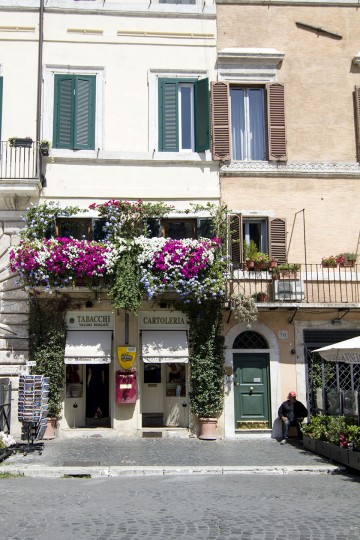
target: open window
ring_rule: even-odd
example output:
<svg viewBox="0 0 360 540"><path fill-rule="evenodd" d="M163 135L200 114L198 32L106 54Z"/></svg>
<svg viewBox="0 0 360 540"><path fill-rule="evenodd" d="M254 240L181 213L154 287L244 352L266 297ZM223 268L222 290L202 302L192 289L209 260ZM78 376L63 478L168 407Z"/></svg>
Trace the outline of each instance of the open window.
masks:
<svg viewBox="0 0 360 540"><path fill-rule="evenodd" d="M159 152L175 152L188 151L203 152L210 148L210 130L208 78L198 80L192 79L170 78L160 78L158 90L159 116Z"/></svg>
<svg viewBox="0 0 360 540"><path fill-rule="evenodd" d="M262 218L255 218L244 216L240 214L231 214L229 217L229 253L231 261L234 267L239 267L243 262L244 243L253 240L256 245L258 250L264 253L268 253L271 257L276 259L280 263L286 263L287 259L286 246L286 220L278 218L271 219L266 217Z"/></svg>

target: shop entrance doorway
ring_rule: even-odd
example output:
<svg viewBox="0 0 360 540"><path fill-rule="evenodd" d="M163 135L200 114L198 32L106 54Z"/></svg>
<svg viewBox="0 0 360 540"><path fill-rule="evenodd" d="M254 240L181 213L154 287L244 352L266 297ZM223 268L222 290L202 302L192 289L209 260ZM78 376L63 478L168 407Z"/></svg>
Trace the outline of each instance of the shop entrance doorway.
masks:
<svg viewBox="0 0 360 540"><path fill-rule="evenodd" d="M86 406L85 427L111 427L109 411L109 364L86 364Z"/></svg>
<svg viewBox="0 0 360 540"><path fill-rule="evenodd" d="M184 363L149 363L143 362L142 420L142 427L189 427L189 414L187 382L188 366Z"/></svg>

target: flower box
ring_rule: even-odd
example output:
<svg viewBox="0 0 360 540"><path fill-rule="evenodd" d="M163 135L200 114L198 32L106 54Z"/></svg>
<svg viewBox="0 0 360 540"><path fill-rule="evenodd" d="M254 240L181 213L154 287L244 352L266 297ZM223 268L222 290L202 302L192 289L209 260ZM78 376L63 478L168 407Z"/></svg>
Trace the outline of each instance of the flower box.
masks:
<svg viewBox="0 0 360 540"><path fill-rule="evenodd" d="M349 460L348 464L350 468L351 467L355 469L360 470L360 452L350 451L349 450L348 456Z"/></svg>
<svg viewBox="0 0 360 540"><path fill-rule="evenodd" d="M331 444L323 441L317 440L315 440L315 451L325 457L330 459L331 457Z"/></svg>
<svg viewBox="0 0 360 540"><path fill-rule="evenodd" d="M13 147L18 147L31 148L33 143L33 140L30 138L20 138L14 137L10 139L9 138L10 146Z"/></svg>
<svg viewBox="0 0 360 540"><path fill-rule="evenodd" d="M340 268L354 268L355 264L355 262L354 260L350 260L345 262L339 263Z"/></svg>
<svg viewBox="0 0 360 540"><path fill-rule="evenodd" d="M338 462L342 464L347 465L349 464L349 453L350 453L348 449L339 446L333 445L331 445L330 452L330 458L334 461Z"/></svg>
<svg viewBox="0 0 360 540"><path fill-rule="evenodd" d="M315 445L316 440L306 435L303 435L303 445L304 449L311 450L309 451L316 452Z"/></svg>

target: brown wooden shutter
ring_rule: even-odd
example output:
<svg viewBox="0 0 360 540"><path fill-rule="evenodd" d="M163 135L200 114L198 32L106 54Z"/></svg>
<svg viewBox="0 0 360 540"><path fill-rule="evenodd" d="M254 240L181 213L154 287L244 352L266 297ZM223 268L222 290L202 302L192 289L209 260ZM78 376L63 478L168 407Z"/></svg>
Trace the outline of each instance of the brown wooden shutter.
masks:
<svg viewBox="0 0 360 540"><path fill-rule="evenodd" d="M230 133L229 100L229 83L225 82L211 82L211 105L212 109L211 114L211 120L212 124L211 128L212 138L212 156L214 160L229 161L231 158Z"/></svg>
<svg viewBox="0 0 360 540"><path fill-rule="evenodd" d="M242 218L241 214L229 214L229 251L230 259L234 267L239 267L242 261Z"/></svg>
<svg viewBox="0 0 360 540"><path fill-rule="evenodd" d="M356 118L355 116L356 134L356 144L357 160L360 161L360 88L359 86L355 86L355 112Z"/></svg>
<svg viewBox="0 0 360 540"><path fill-rule="evenodd" d="M269 225L270 235L270 256L276 259L279 263L283 264L287 262L286 243L286 222L284 219L276 218L271 220Z"/></svg>
<svg viewBox="0 0 360 540"><path fill-rule="evenodd" d="M285 112L284 91L284 86L277 83L267 85L268 136L269 154L269 160L280 161L287 161L286 148Z"/></svg>

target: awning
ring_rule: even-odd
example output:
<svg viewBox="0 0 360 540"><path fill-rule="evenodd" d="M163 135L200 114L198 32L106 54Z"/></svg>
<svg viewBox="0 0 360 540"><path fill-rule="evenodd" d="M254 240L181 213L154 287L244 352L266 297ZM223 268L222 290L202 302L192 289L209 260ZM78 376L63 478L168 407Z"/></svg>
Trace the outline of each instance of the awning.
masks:
<svg viewBox="0 0 360 540"><path fill-rule="evenodd" d="M65 351L65 364L106 364L111 363L111 355L112 335L112 331L68 331L67 333Z"/></svg>
<svg viewBox="0 0 360 540"><path fill-rule="evenodd" d="M349 364L360 364L360 336L359 336L327 346L315 350L312 352L318 352L321 357L327 361L348 363Z"/></svg>
<svg viewBox="0 0 360 540"><path fill-rule="evenodd" d="M145 363L188 363L188 355L189 357L187 332L184 330L169 331L169 330L156 331L145 330L142 333L142 358Z"/></svg>

